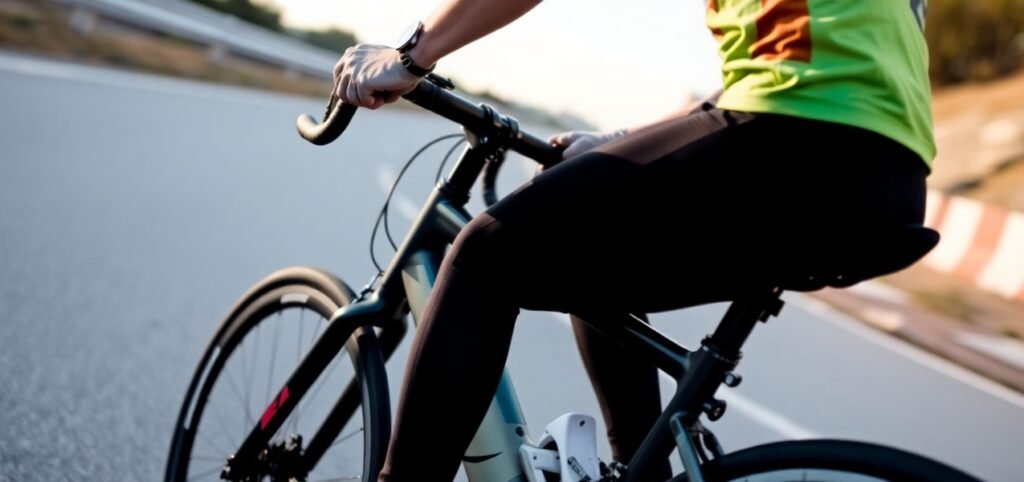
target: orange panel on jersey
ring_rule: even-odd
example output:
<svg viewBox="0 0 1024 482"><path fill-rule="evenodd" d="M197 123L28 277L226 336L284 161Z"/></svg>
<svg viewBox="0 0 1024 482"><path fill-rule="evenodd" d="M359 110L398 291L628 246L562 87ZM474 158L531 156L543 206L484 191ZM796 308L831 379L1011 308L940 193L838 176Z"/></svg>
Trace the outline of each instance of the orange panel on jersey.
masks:
<svg viewBox="0 0 1024 482"><path fill-rule="evenodd" d="M761 0L761 11L756 21L757 35L757 40L750 48L752 58L779 59L810 62L811 58L811 36L807 0Z"/></svg>
<svg viewBox="0 0 1024 482"><path fill-rule="evenodd" d="M712 12L718 12L718 0L708 0L707 5L708 10ZM723 36L723 31L719 28L711 28L712 34L716 36Z"/></svg>

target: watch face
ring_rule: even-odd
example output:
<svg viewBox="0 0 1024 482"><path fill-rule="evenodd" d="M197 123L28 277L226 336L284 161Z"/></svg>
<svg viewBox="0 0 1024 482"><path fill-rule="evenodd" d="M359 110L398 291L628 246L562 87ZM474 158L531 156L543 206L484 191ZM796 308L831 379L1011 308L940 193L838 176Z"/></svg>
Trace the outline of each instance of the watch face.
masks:
<svg viewBox="0 0 1024 482"><path fill-rule="evenodd" d="M403 51L412 47L415 43L415 38L423 24L421 22L417 22L408 26L399 39L398 45L398 49Z"/></svg>

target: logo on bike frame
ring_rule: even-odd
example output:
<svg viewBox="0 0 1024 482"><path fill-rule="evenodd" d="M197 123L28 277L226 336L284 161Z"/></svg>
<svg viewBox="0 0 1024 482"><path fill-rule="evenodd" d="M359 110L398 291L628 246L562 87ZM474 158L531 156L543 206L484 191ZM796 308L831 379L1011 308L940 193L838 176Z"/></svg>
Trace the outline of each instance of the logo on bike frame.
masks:
<svg viewBox="0 0 1024 482"><path fill-rule="evenodd" d="M270 423L276 413L289 397L289 391L287 386L285 386L280 393L270 404L262 415L260 425L261 430L265 430L266 426Z"/></svg>

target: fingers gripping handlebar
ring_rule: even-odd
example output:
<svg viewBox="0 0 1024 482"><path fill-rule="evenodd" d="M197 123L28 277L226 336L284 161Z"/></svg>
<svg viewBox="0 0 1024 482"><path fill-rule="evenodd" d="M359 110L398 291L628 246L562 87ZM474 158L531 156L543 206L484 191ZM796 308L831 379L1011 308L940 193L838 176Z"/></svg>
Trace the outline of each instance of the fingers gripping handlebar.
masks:
<svg viewBox="0 0 1024 482"><path fill-rule="evenodd" d="M434 83L445 79L435 80L429 75L411 91L402 97L428 110L459 124L479 137L503 136L504 148L515 151L547 167L552 166L562 160L561 150L534 136L519 130L514 120L499 114L486 105L476 105ZM316 145L325 145L335 140L345 131L356 111L354 106L342 102L333 94L322 121L318 124L310 115L302 114L297 118L296 127L301 137ZM504 155L500 154L489 162L483 177L484 198L489 206L498 198L494 191L494 183Z"/></svg>

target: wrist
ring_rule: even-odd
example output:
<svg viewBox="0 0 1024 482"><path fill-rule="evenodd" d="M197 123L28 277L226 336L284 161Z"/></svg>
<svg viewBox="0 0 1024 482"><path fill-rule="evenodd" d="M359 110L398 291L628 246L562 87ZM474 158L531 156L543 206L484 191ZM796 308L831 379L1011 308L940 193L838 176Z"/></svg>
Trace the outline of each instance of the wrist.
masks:
<svg viewBox="0 0 1024 482"><path fill-rule="evenodd" d="M434 44L432 31L425 27L415 45L406 52L409 58L418 65L427 68L433 68L442 56L431 47Z"/></svg>

